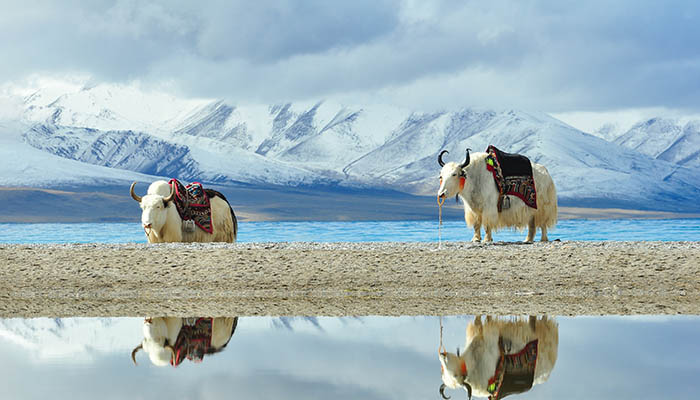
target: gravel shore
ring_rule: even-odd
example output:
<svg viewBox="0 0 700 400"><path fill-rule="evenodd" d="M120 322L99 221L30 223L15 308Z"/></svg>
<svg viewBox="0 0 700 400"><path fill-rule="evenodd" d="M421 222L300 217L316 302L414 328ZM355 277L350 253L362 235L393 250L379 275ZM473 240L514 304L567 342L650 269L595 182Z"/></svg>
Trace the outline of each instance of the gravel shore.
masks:
<svg viewBox="0 0 700 400"><path fill-rule="evenodd" d="M700 242L555 242L529 244L512 243L480 244L449 242L438 248L437 243L327 243L185 244L146 245L142 244L0 245L0 317L135 316L188 316L315 315L338 316L369 315L541 314L558 315L645 314L700 314Z"/></svg>

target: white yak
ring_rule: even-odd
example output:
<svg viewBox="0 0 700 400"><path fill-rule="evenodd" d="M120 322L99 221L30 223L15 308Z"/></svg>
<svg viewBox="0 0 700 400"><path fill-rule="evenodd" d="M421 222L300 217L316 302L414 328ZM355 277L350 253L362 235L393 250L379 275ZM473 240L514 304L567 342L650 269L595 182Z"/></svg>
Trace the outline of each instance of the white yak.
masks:
<svg viewBox="0 0 700 400"><path fill-rule="evenodd" d="M141 222L149 243L180 242L235 242L237 234L237 219L229 203L221 193L214 191L208 190L211 209L212 234L198 228L189 231L184 228L183 221L178 212L173 200L175 189L166 181L160 180L152 183L149 187L146 195L142 197L135 194L134 189L136 182L132 183L130 193L133 199L139 202L142 212Z"/></svg>
<svg viewBox="0 0 700 400"><path fill-rule="evenodd" d="M143 329L144 340L131 353L132 362L137 365L135 355L141 349L147 353L151 362L157 366L177 365L187 357L188 344L183 335L183 327L192 326L198 322L200 318L160 317L144 318ZM216 353L224 349L230 340L237 326L238 317L217 317L211 319L211 330L208 344L200 356Z"/></svg>
<svg viewBox="0 0 700 400"><path fill-rule="evenodd" d="M547 381L556 363L558 352L558 325L554 320L547 317L537 318L531 315L529 319L519 318L496 318L488 317L483 324L479 315L467 327L465 348L462 354L457 348L457 353L449 353L440 348L438 356L441 364L443 383L440 387L440 394L447 400L443 390L448 387L454 389L462 387L467 391L468 399L473 395L498 399L514 393L521 393L528 390L533 386Z"/></svg>
<svg viewBox="0 0 700 400"><path fill-rule="evenodd" d="M438 162L441 167L438 200L459 196L464 204L465 219L467 226L473 226L474 234L472 241L481 242L481 226L485 228L485 242L492 242L492 231L507 227L513 227L523 229L527 227L528 231L525 242L533 242L538 227L541 231L541 241L548 241L547 229L556 225L558 210L556 189L550 175L545 167L539 164L531 162L532 170L537 196L537 209L533 208L525 204L523 200L515 196L509 196L510 207L498 211L499 191L494 181L493 174L487 169L486 160L488 153L475 153L470 156L468 148L465 161L460 164L453 162L444 163L441 156L448 151L444 150L438 155Z"/></svg>

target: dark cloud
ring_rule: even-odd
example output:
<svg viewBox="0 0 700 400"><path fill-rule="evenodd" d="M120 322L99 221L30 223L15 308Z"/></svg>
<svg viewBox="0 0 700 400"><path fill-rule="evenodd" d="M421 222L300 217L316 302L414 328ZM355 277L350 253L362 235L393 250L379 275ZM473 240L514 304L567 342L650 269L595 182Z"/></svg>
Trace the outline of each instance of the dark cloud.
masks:
<svg viewBox="0 0 700 400"><path fill-rule="evenodd" d="M115 81L172 82L188 95L225 98L239 102L273 102L338 97L351 102L380 101L424 108L441 108L474 105L512 107L550 111L597 110L638 107L698 108L700 101L700 6L696 2L618 1L429 2L403 0L337 2L292 0L270 2L224 1L196 4L189 2L50 2L8 7L0 17L0 52L7 61L0 63L0 76L13 81L30 74L89 74L97 80Z"/></svg>

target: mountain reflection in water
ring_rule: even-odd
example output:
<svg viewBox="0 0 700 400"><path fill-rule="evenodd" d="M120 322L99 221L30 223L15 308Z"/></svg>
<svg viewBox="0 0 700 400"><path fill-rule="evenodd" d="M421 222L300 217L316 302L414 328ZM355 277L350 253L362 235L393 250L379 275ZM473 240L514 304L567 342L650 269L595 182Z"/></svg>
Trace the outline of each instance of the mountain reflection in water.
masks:
<svg viewBox="0 0 700 400"><path fill-rule="evenodd" d="M138 367L130 360L133 347L144 342L144 318L0 319L0 371L3 399L37 399L152 398L186 399L239 398L440 399L438 389L443 382L438 351L440 343L440 319L436 317L377 317L333 318L318 317L288 318L256 317L220 319L231 328L230 340L214 354L206 354L198 362L182 362L175 368L169 365L159 367L152 363L145 350L135 354ZM666 398L695 398L699 388L700 364L700 317L647 316L643 317L565 317L537 319L550 334L558 329L558 347L547 349L543 342L550 339L536 332L539 358L548 350L551 366L548 371L534 371L532 388L508 399L611 399ZM484 337L501 337L500 346L485 346L481 361L492 376L501 348L508 354L517 353L522 345L532 342L531 334L518 337L506 325L515 318L494 318L500 325L483 318L479 329L473 316L443 318L442 344L450 350L461 346L460 356L465 356L465 335L468 325L476 338L480 328ZM466 398L466 391L446 388L445 395L456 399ZM524 333L530 329L530 319L524 315L517 324ZM195 326L198 318L184 319L181 326ZM477 369L467 362L468 375ZM478 395L475 383L471 383L474 397Z"/></svg>

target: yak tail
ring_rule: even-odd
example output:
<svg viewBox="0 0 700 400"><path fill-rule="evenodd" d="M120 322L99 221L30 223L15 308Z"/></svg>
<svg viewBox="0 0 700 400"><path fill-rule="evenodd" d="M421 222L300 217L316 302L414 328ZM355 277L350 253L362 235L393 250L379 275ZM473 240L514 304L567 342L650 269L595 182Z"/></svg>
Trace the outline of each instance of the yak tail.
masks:
<svg viewBox="0 0 700 400"><path fill-rule="evenodd" d="M206 194L209 198L214 197L219 197L225 201L229 206L232 218L233 226L233 240L235 241L237 237L238 225L237 218L233 209L229 202L223 194L215 190L211 189L204 189Z"/></svg>
<svg viewBox="0 0 700 400"><path fill-rule="evenodd" d="M547 170L543 166L545 172L541 177L543 184L537 188L537 204L538 208L535 214L535 226L540 227L545 227L550 228L556 226L558 215L558 204L556 188L552 179Z"/></svg>

